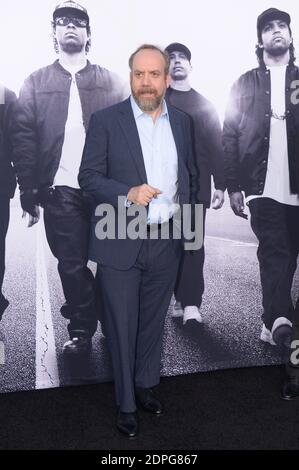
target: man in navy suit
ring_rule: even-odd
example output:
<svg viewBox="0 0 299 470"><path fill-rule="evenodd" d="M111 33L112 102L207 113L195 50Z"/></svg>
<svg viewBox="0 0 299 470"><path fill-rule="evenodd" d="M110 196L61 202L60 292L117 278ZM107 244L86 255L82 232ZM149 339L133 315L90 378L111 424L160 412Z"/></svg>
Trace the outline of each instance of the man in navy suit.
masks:
<svg viewBox="0 0 299 470"><path fill-rule="evenodd" d="M182 240L174 237L174 220L181 206L195 200L196 195L194 185L196 178L194 170L189 116L166 104L164 98L169 82L169 58L160 48L146 44L137 49L129 59L131 88L132 94L128 100L93 114L88 131L79 176L79 182L82 189L92 196L97 207L93 221L89 257L98 264L105 311L104 318L105 331L112 360L118 410L117 428L123 433L131 437L138 433L138 423L136 411L136 401L144 410L158 415L162 413L162 405L154 396L152 389L160 381L160 362L165 318L170 301L183 248ZM134 238L120 233L120 213L125 212L128 229L132 219L134 209L143 211L144 233L150 236ZM107 205L115 210L116 238L109 237L99 240L98 231L102 219L97 214L103 215L101 204L109 212ZM161 234L166 226L170 236L164 239Z"/></svg>

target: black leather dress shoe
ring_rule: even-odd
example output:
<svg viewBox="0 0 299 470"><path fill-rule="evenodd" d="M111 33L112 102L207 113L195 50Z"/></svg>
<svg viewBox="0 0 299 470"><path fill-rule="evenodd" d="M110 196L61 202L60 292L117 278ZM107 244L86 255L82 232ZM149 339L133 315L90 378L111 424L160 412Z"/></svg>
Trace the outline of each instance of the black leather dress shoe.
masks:
<svg viewBox="0 0 299 470"><path fill-rule="evenodd" d="M4 297L3 296L0 300L0 321L1 321L3 313L4 313L9 304L9 301Z"/></svg>
<svg viewBox="0 0 299 470"><path fill-rule="evenodd" d="M136 387L136 391L135 391L137 402L145 411L158 415L161 415L163 412L163 407L160 401L156 398L155 397L153 392L152 389L148 388Z"/></svg>
<svg viewBox="0 0 299 470"><path fill-rule="evenodd" d="M131 438L136 436L138 432L138 424L137 413L135 412L128 413L119 411L118 412L116 425L118 430L123 434Z"/></svg>
<svg viewBox="0 0 299 470"><path fill-rule="evenodd" d="M281 398L288 401L293 400L298 400L299 398L299 370L298 370L296 375L295 373L287 376L282 386L281 393Z"/></svg>
<svg viewBox="0 0 299 470"><path fill-rule="evenodd" d="M90 337L84 336L80 336L78 335L65 343L63 347L63 352L64 354L77 355L89 354L91 351L92 342Z"/></svg>

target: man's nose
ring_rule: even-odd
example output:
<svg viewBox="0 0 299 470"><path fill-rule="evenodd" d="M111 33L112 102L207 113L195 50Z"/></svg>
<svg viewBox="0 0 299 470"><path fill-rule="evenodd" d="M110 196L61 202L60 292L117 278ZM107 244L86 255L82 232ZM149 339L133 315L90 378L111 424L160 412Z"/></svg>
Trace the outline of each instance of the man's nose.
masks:
<svg viewBox="0 0 299 470"><path fill-rule="evenodd" d="M147 86L150 85L150 76L148 74L144 74L142 78L142 84L143 86Z"/></svg>
<svg viewBox="0 0 299 470"><path fill-rule="evenodd" d="M71 19L70 21L67 26L67 27L74 28L76 27L72 21Z"/></svg>
<svg viewBox="0 0 299 470"><path fill-rule="evenodd" d="M280 33L281 31L281 29L279 25L277 25L274 27L274 30L273 34Z"/></svg>

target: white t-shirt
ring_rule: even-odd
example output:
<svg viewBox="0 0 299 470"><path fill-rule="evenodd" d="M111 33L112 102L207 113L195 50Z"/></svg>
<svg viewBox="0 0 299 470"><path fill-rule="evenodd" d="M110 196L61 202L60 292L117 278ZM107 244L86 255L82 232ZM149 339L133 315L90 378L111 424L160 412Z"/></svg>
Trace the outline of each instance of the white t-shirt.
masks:
<svg viewBox="0 0 299 470"><path fill-rule="evenodd" d="M62 152L59 167L54 179L54 186L66 186L74 188L79 188L78 179L79 169L81 163L86 134L83 122L82 108L78 89L75 74L85 66L81 64L81 66L71 67L63 65L64 68L72 74L72 80L70 90L70 95L67 120L65 128L64 143L63 141Z"/></svg>
<svg viewBox="0 0 299 470"><path fill-rule="evenodd" d="M286 110L285 103L285 91L286 65L280 66L267 67L269 68L271 75L271 115L270 136L269 147L268 164L264 190L262 195L255 195L247 197L247 202L258 197L270 198L280 203L295 206L299 206L299 197L295 194L291 194L290 186L289 171L288 152L287 131L285 115Z"/></svg>

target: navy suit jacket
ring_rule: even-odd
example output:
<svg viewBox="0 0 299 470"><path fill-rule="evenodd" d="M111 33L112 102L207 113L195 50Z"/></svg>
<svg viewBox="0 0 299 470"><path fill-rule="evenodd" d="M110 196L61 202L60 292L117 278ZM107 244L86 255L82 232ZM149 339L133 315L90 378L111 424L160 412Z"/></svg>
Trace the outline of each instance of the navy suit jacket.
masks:
<svg viewBox="0 0 299 470"><path fill-rule="evenodd" d="M92 197L95 206L102 204L109 204L117 208L119 196L126 197L131 187L147 184L147 178L139 136L130 101L130 98L121 103L97 112L92 115L88 130L78 179L81 188ZM180 205L196 202L197 189L195 186L197 178L193 155L189 116L168 104L169 117L178 155L178 193ZM108 239L100 240L96 237L95 228L100 218L93 210L89 255L90 260L121 270L129 269L135 262L142 243L142 239ZM128 218L128 222L132 219Z"/></svg>

